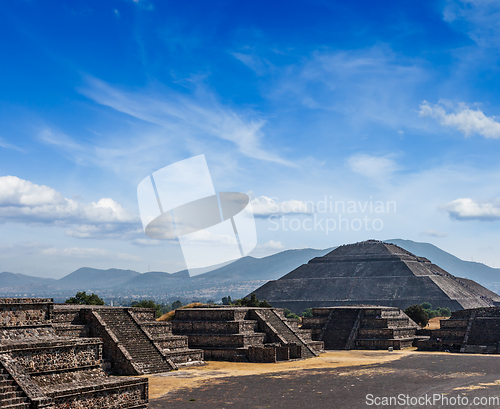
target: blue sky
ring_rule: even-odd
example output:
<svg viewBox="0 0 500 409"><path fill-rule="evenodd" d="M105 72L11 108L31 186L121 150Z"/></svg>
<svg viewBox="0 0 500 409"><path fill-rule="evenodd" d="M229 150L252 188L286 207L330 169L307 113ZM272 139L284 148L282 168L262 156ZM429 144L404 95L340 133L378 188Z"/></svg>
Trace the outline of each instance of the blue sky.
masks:
<svg viewBox="0 0 500 409"><path fill-rule="evenodd" d="M500 267L500 162L500 100L499 95L500 7L496 1L386 2L184 2L136 0L98 1L45 1L27 0L2 4L0 53L0 270L57 278L83 266L175 271L185 268L179 242L149 240L141 229L136 191L138 183L151 172L183 159L204 153L217 191L240 191L250 195L257 221L258 245L253 254L258 257L289 248L323 248L368 239L402 238L430 242L464 259ZM317 211L324 199L357 207L350 210ZM370 203L395 203L396 207L370 213Z"/></svg>

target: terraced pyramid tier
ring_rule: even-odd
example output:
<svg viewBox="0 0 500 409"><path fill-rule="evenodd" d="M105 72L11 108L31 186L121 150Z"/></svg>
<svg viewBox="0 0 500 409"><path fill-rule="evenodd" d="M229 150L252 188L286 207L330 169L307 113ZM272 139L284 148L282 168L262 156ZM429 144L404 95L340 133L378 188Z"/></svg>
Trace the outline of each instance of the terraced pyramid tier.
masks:
<svg viewBox="0 0 500 409"><path fill-rule="evenodd" d="M299 314L307 308L354 305L378 305L391 306L404 309L411 305L429 302L434 306L445 307L455 310L466 308L489 307L500 301L500 297L478 284L467 280L458 278L435 265L425 258L417 256L395 245L373 240L339 247L322 257L315 258L279 279L267 283L253 292L260 299L265 299L275 307L286 308Z"/></svg>
<svg viewBox="0 0 500 409"><path fill-rule="evenodd" d="M416 337L416 331L420 327L398 308L373 306L350 306L342 307L312 308L313 317L304 317L302 328L311 330L313 339L324 342L325 349L387 349L391 347L397 350L411 347Z"/></svg>

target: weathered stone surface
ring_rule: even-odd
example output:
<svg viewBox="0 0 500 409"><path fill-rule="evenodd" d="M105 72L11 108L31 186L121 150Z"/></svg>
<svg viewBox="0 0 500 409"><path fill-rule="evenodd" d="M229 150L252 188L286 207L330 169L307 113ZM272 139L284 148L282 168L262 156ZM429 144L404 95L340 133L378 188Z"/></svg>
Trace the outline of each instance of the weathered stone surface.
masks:
<svg viewBox="0 0 500 409"><path fill-rule="evenodd" d="M42 299L0 299L0 309L2 317L0 321L0 406L16 408L76 409L85 408L146 408L148 399L147 379L109 377L102 369L102 340L95 338L78 338L58 337L52 326L52 300ZM79 314L71 313L66 314L64 319L79 322ZM80 334L83 326L78 324Z"/></svg>
<svg viewBox="0 0 500 409"><path fill-rule="evenodd" d="M475 353L500 353L500 307L492 307L488 308L466 309L453 312L449 319L444 319L440 321L440 329L426 331L431 339L419 341L417 345L420 350L447 350L456 352Z"/></svg>
<svg viewBox="0 0 500 409"><path fill-rule="evenodd" d="M258 299L265 299L276 307L287 308L299 314L307 308L363 304L391 306L404 309L413 304L429 302L435 307L448 307L452 310L493 306L495 302L500 301L500 297L476 283L456 277L433 264L427 258L419 257L395 245L378 241L371 240L363 242L342 246L322 257L315 258L276 281L271 281L254 291Z"/></svg>
<svg viewBox="0 0 500 409"><path fill-rule="evenodd" d="M204 349L206 360L217 360L263 362L276 362L280 360L295 359L316 356L323 348L323 343L313 341L308 331L299 329L296 320L289 322L285 318L282 310L269 308L229 307L219 307L205 308L201 307L181 310L176 311L174 319L171 323L173 333L185 335L189 338L189 345Z"/></svg>
<svg viewBox="0 0 500 409"><path fill-rule="evenodd" d="M176 369L180 366L187 365L203 364L203 351L188 347L187 337L174 335L171 330L171 323L155 322L155 309L96 306L72 305L55 305L53 315L56 322L53 326L60 335L71 335L78 332L92 337L97 337L103 339L103 357L110 365L113 373L121 375L135 375L164 372Z"/></svg>
<svg viewBox="0 0 500 409"><path fill-rule="evenodd" d="M347 307L329 307L312 309L313 317L303 318L303 327L312 330L312 338L319 341L323 341L326 349L387 349L391 347L395 349L401 349L411 347L416 335L416 331L420 327L398 308L374 306L349 306Z"/></svg>

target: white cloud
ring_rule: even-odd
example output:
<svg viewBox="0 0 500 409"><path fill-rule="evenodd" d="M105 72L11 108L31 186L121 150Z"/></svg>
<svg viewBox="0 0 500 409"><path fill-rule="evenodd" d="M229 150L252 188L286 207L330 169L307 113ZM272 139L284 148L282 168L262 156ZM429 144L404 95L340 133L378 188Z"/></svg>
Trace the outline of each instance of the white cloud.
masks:
<svg viewBox="0 0 500 409"><path fill-rule="evenodd" d="M72 230L67 231L67 235L75 237L91 237L98 233L112 233L117 234L122 233L126 230L137 229L139 222L138 217L130 213L111 198L103 198L95 202L83 203L70 199L64 198L62 194L47 186L35 184L29 181L21 179L15 176L0 177L0 220L30 223L45 223L61 225L69 225L73 224L80 225Z"/></svg>
<svg viewBox="0 0 500 409"><path fill-rule="evenodd" d="M140 261L141 258L130 254L122 253L112 253L104 249L100 248L81 248L77 247L65 248L60 248L50 247L52 248L42 249L41 254L48 256L64 257L77 258L110 258L129 261Z"/></svg>
<svg viewBox="0 0 500 409"><path fill-rule="evenodd" d="M376 179L385 179L390 178L392 174L398 169L397 165L395 161L386 156L375 156L364 154L356 154L348 158L347 163L351 170L354 172L369 178Z"/></svg>
<svg viewBox="0 0 500 409"><path fill-rule="evenodd" d="M423 117L430 117L436 120L440 125L457 129L467 137L476 134L482 135L486 138L491 138L495 139L500 138L500 123L496 121L496 116L488 117L479 109L473 110L463 103L461 103L453 110L456 112L447 113L444 107L439 104L432 106L425 100L420 106L419 115Z"/></svg>
<svg viewBox="0 0 500 409"><path fill-rule="evenodd" d="M433 237L447 237L448 235L448 233L438 231L431 229L425 230L427 231L422 232L422 235Z"/></svg>
<svg viewBox="0 0 500 409"><path fill-rule="evenodd" d="M139 246L147 247L150 246L158 246L165 245L166 242L163 240L158 240L152 239L145 237L147 238L138 238L132 241L132 244Z"/></svg>
<svg viewBox="0 0 500 409"><path fill-rule="evenodd" d="M136 118L158 125L168 130L178 133L180 129L184 135L184 139L202 140L210 137L234 143L242 154L249 157L261 160L274 162L291 166L290 162L273 153L262 148L260 143L264 137L263 128L266 122L256 114L251 112L239 113L219 103L213 94L199 90L193 95L189 96L169 90L162 94L143 92L126 92L113 87L95 78L89 78L87 87L81 90L82 94L90 98L99 104L107 106Z"/></svg>
<svg viewBox="0 0 500 409"><path fill-rule="evenodd" d="M260 197L253 198L250 203L255 217L267 217L273 215L279 216L285 214L312 214L314 211L314 203L309 203L297 200L291 200L280 202L275 199L277 198L271 198L264 196L258 196Z"/></svg>
<svg viewBox="0 0 500 409"><path fill-rule="evenodd" d="M23 256L28 255L39 253L45 246L39 243L33 242L21 242L23 243L12 244L0 243L0 256L15 257Z"/></svg>
<svg viewBox="0 0 500 409"><path fill-rule="evenodd" d="M265 249L280 250L285 248L285 247L281 241L277 241L271 240L270 241L264 244L259 246L259 248Z"/></svg>
<svg viewBox="0 0 500 409"><path fill-rule="evenodd" d="M139 228L135 228L127 223L120 224L116 223L106 223L104 224L91 225L87 224L77 225L65 231L65 235L69 237L88 239L93 239L97 238L102 239L113 239L128 240L143 236L144 234L143 230Z"/></svg>
<svg viewBox="0 0 500 409"><path fill-rule="evenodd" d="M500 220L500 198L494 200L490 202L477 202L470 198L459 198L445 205L444 208L452 218L459 220L482 220L487 221Z"/></svg>

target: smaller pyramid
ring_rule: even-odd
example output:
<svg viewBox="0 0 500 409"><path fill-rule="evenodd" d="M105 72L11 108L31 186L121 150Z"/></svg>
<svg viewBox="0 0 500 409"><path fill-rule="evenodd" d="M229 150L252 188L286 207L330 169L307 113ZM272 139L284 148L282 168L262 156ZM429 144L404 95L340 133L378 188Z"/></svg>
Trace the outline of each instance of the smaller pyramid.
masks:
<svg viewBox="0 0 500 409"><path fill-rule="evenodd" d="M286 308L299 314L307 308L341 306L362 304L367 305L389 306L404 309L411 305L429 302L434 307L449 307L452 311L467 308L489 307L500 301L500 296L473 281L456 277L437 266L424 257L419 257L396 245L374 240L341 246L322 257L315 258L279 279L268 282L254 292L258 299L265 299L275 307Z"/></svg>

